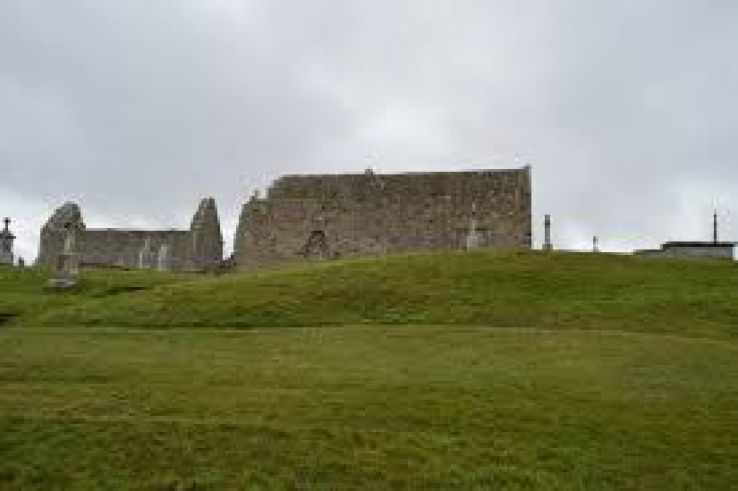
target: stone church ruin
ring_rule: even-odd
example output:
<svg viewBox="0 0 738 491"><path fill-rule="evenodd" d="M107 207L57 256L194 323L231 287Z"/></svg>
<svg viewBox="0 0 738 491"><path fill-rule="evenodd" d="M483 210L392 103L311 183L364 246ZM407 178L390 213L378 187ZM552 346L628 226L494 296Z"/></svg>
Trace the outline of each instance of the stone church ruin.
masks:
<svg viewBox="0 0 738 491"><path fill-rule="evenodd" d="M322 175L288 175L275 180L264 199L255 194L243 207L235 240L234 259L238 270L279 263L329 258L382 255L389 252L422 249L467 249L479 247L531 248L531 190L530 167L520 169L422 173L378 174L368 171L362 174Z"/></svg>
<svg viewBox="0 0 738 491"><path fill-rule="evenodd" d="M69 269L69 258L73 257L80 266L115 267L130 269L153 269L165 271L191 271L195 272L212 271L220 267L223 257L223 242L219 219L214 199L208 198L202 200L192 220L189 230L146 230L90 229L86 228L79 205L72 203L67 203L57 209L42 228L37 265L59 271Z"/></svg>

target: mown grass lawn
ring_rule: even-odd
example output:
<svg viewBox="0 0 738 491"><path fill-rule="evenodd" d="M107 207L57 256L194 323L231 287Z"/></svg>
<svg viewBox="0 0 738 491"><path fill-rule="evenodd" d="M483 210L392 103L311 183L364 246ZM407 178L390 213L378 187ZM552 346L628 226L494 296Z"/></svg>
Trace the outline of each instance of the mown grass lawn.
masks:
<svg viewBox="0 0 738 491"><path fill-rule="evenodd" d="M141 331L121 329L7 329L0 331L0 488L229 488L240 487L338 489L365 488L467 489L491 487L557 489L730 489L738 480L738 406L737 347L730 342L635 333L471 327L368 327L269 329L246 331L198 330Z"/></svg>
<svg viewBox="0 0 738 491"><path fill-rule="evenodd" d="M0 489L733 489L738 481L738 270L732 262L659 260L607 255L480 251L471 253L410 254L371 260L350 260L292 266L219 277L102 270L84 271L79 288L65 293L44 291L46 275L40 270L0 268Z"/></svg>
<svg viewBox="0 0 738 491"><path fill-rule="evenodd" d="M85 270L77 286L73 291L65 292L48 290L44 287L51 275L46 271L36 268L13 268L0 264L0 325L10 323L25 324L23 319L44 314L89 300L99 299L103 298L109 300L118 295L125 295L135 292L148 291L167 284L187 282L203 279L193 275L145 271L128 271L113 269L97 269Z"/></svg>

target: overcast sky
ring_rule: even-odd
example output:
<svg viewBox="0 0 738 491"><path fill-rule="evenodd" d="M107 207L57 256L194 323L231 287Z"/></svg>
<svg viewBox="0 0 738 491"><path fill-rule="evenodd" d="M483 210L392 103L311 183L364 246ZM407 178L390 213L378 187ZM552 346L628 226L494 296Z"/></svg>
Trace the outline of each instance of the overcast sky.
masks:
<svg viewBox="0 0 738 491"><path fill-rule="evenodd" d="M719 209L725 238L738 239L738 2L732 0L289 0L129 0L117 2L20 0L0 2L0 214L13 217L19 255L35 257L39 229L53 209L69 199L80 202L88 227L186 227L202 195L216 197L229 248L243 200L282 173L360 172L370 166L378 172L504 168L533 165L535 240L538 244L543 213L553 214L555 244L563 248L585 248L597 234L604 249L621 250L654 245L666 239L709 239L712 208Z"/></svg>

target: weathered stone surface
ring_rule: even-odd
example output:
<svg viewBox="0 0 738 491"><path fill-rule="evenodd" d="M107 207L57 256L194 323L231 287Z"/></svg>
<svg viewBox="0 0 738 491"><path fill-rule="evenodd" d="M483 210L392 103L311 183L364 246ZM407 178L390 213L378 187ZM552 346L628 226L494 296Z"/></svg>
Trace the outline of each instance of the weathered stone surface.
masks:
<svg viewBox="0 0 738 491"><path fill-rule="evenodd" d="M264 199L255 195L244 205L237 233L234 254L238 269L284 262L334 257L382 255L388 252L421 249L484 247L531 247L531 199L530 168L520 169L461 172L413 173L382 175L369 172L363 174L286 176L275 181Z"/></svg>
<svg viewBox="0 0 738 491"><path fill-rule="evenodd" d="M192 243L192 254L191 259L194 264L194 269L213 271L219 268L220 264L223 259L223 241L220 224L215 201L213 198L208 198L201 201L197 211L193 217L191 224L190 231Z"/></svg>
<svg viewBox="0 0 738 491"><path fill-rule="evenodd" d="M64 241L63 250L57 255L54 271L54 277L47 283L47 287L54 289L67 289L76 286L80 267L80 258L77 239L79 233L83 230L79 222L68 222L60 233L64 233Z"/></svg>
<svg viewBox="0 0 738 491"><path fill-rule="evenodd" d="M202 201L194 218L190 230L133 230L111 229L85 229L79 205L67 203L56 211L42 229L40 251L37 261L38 265L53 269L63 248L65 226L72 224L78 228L76 239L80 263L83 266L107 266L133 269L146 268L179 271L208 271L216 268L222 259L222 237L214 200L210 198Z"/></svg>
<svg viewBox="0 0 738 491"><path fill-rule="evenodd" d="M56 271L58 267L59 258L65 248L65 243L68 229L72 228L76 230L84 230L85 226L82 216L80 208L76 203L67 202L57 209L42 228L40 238L39 255L37 259L37 264Z"/></svg>

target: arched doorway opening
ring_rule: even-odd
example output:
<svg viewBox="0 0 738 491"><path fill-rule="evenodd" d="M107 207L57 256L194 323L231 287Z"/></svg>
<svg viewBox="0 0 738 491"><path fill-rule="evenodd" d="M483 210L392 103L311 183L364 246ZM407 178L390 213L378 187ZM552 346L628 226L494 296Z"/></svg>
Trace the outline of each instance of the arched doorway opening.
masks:
<svg viewBox="0 0 738 491"><path fill-rule="evenodd" d="M300 254L307 259L324 259L329 258L329 249L325 233L319 229L311 233Z"/></svg>

